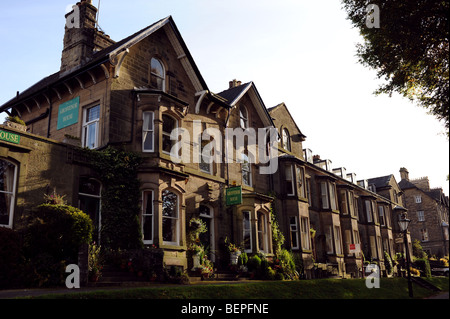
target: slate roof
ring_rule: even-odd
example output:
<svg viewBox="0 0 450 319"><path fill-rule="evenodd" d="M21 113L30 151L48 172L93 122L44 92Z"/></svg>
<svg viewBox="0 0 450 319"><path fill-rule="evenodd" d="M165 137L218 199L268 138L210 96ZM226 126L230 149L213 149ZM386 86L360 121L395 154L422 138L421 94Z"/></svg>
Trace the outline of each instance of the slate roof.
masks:
<svg viewBox="0 0 450 319"><path fill-rule="evenodd" d="M390 175L384 176L368 179L368 183L370 184L374 184L378 190L379 187L380 188L388 186L391 179L393 175L391 173Z"/></svg>
<svg viewBox="0 0 450 319"><path fill-rule="evenodd" d="M225 90L216 94L228 101L230 105L234 102L245 93L246 89L247 91L253 82L247 82L249 83L242 84L238 86Z"/></svg>

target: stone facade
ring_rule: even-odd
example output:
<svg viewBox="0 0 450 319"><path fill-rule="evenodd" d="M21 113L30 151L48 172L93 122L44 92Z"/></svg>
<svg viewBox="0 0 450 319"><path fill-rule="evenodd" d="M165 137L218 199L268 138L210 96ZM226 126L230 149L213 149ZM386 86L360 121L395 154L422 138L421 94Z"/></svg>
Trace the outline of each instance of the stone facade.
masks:
<svg viewBox="0 0 450 319"><path fill-rule="evenodd" d="M429 255L444 256L449 255L449 232L448 228L449 216L449 203L448 198L443 194L442 189L430 189L428 176L412 180L409 179L409 173L405 167L400 170L402 178L400 185L404 191L403 196L405 206L409 211L408 216L411 221L410 226L412 238L420 241L423 248Z"/></svg>
<svg viewBox="0 0 450 319"><path fill-rule="evenodd" d="M227 89L217 94L210 92L171 17L164 19L116 43L97 31L91 17L95 10L90 1L81 1L78 5L82 20L86 22L80 30L66 29L60 72L51 75L0 108L14 115L20 115L27 125L27 133L20 133L20 144L0 142L0 160L11 162L17 170L17 186L14 193L14 223L1 225L14 228L17 220L26 213L26 207L41 203L43 193L56 189L58 193L66 194L68 203L86 209L96 221L96 227L100 228L100 194L84 194L83 185L98 185L99 176L76 159L78 146L101 150L107 146L120 147L140 154L144 158L137 175L141 183L140 219L144 245L154 245L164 249L164 264L187 269L190 263L187 244L187 233L190 219L197 216L207 223L208 233L202 239L204 245L209 247L211 259L219 269L227 267L229 262L225 247L226 238L250 254L261 252L270 258L274 257L271 211L275 214L286 241L283 245L301 258L305 278L326 276L359 277L363 275L363 259L377 261L384 271L384 251L391 256L403 249L397 223L399 211L404 212L401 191L394 179L375 189L365 182L357 183L354 174L347 174L344 168L333 169L330 161L321 159L302 147L305 137L296 124L284 102L267 110L253 82L231 81ZM251 152L253 144L262 145L265 150L268 140L263 128L276 128L280 138L274 142L277 169L270 174L260 173L268 164L261 161L263 154ZM235 205L226 205L226 189L235 186L242 188L242 203ZM196 156L212 142L216 142L212 164ZM225 138L231 128L235 134L247 134L240 146L236 137L228 144ZM171 156L170 151L173 145L181 146L183 153L177 157ZM172 139L170 135L177 127L184 138ZM97 201L91 207L85 201L87 195Z"/></svg>

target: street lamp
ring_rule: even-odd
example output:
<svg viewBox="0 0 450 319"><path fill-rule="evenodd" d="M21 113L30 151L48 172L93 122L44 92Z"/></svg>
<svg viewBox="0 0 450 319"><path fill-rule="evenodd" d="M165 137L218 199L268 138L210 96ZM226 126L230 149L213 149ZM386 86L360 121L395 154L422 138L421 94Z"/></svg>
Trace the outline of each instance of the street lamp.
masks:
<svg viewBox="0 0 450 319"><path fill-rule="evenodd" d="M404 218L400 218L398 222L401 232L403 232L404 236L404 243L406 251L407 269L408 279L408 283L409 297L413 298L413 294L411 277L410 264L411 264L409 251L409 247L407 239L407 230L411 220Z"/></svg>

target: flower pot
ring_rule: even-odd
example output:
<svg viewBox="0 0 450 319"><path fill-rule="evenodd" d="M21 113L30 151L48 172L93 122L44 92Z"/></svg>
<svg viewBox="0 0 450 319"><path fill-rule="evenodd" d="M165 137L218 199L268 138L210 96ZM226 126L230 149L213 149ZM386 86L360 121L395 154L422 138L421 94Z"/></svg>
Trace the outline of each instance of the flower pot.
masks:
<svg viewBox="0 0 450 319"><path fill-rule="evenodd" d="M240 251L235 251L237 252L231 252L230 255L230 264L233 265L237 265L238 263L238 259L241 253Z"/></svg>
<svg viewBox="0 0 450 319"><path fill-rule="evenodd" d="M193 262L193 266L192 271L195 271L200 265L200 256L196 254L192 256Z"/></svg>

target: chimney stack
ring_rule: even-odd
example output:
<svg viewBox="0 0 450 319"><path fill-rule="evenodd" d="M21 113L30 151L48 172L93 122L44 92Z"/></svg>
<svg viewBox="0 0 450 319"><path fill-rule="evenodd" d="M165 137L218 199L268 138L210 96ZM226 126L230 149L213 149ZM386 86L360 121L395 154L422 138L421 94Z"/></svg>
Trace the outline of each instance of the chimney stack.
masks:
<svg viewBox="0 0 450 319"><path fill-rule="evenodd" d="M409 172L406 168L402 167L401 169L400 167L400 172L401 180L404 180L409 181Z"/></svg>
<svg viewBox="0 0 450 319"><path fill-rule="evenodd" d="M62 54L60 71L64 73L80 67L90 61L94 53L111 45L115 42L102 32L98 31L96 18L97 14L97 8L92 5L92 0L82 0L73 6L73 10L65 15L66 21L65 27L64 44Z"/></svg>
<svg viewBox="0 0 450 319"><path fill-rule="evenodd" d="M242 82L235 79L229 82L229 89L240 86L242 83Z"/></svg>

